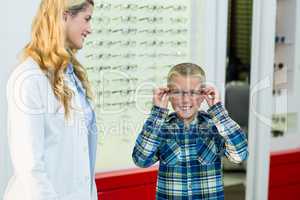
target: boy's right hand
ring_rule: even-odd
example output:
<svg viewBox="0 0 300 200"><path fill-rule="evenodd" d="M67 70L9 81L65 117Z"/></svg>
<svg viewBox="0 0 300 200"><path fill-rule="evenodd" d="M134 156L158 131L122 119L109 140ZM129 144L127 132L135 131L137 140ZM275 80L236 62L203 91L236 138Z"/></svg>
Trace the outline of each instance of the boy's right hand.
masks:
<svg viewBox="0 0 300 200"><path fill-rule="evenodd" d="M169 88L165 87L161 87L159 88L155 88L153 92L153 104L161 108L167 109L168 108L169 96Z"/></svg>

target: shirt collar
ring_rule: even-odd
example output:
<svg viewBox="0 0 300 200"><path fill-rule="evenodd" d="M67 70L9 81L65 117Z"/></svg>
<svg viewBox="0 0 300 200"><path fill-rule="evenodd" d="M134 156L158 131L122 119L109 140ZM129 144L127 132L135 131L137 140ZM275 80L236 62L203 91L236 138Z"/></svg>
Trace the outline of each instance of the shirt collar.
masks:
<svg viewBox="0 0 300 200"><path fill-rule="evenodd" d="M74 69L73 64L69 63L67 66L66 71L67 74L73 74L74 73Z"/></svg>
<svg viewBox="0 0 300 200"><path fill-rule="evenodd" d="M193 124L200 124L205 121L209 121L210 117L211 116L207 113L203 111L198 111L198 114L197 112L195 119L190 123ZM167 117L166 122L170 123L173 122L178 122L176 121L180 119L178 117L176 113L177 112L174 112L172 113Z"/></svg>

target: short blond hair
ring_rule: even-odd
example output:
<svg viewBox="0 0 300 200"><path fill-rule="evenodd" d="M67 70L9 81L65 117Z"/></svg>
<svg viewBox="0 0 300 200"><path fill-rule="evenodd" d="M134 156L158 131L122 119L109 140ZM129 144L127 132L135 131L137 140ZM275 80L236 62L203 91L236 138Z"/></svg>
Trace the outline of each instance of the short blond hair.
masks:
<svg viewBox="0 0 300 200"><path fill-rule="evenodd" d="M174 76L178 76L179 75L187 77L197 77L199 78L201 83L203 83L206 81L206 77L205 72L201 67L195 64L191 63L181 63L172 67L168 74L167 81L168 85L170 85Z"/></svg>

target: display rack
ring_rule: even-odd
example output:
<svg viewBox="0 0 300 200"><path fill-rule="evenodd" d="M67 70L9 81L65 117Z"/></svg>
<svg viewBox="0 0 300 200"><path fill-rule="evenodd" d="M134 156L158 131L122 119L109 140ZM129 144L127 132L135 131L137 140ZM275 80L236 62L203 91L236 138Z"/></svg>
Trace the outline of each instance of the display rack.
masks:
<svg viewBox="0 0 300 200"><path fill-rule="evenodd" d="M300 146L299 116L300 108L299 110L300 92L297 86L300 82L299 75L299 57L298 59L300 45L299 40L300 10L299 6L300 2L296 0L277 0L276 32L274 39L275 43L274 74L273 89L274 105L273 103L272 130L272 141L271 150L273 151L284 150Z"/></svg>
<svg viewBox="0 0 300 200"><path fill-rule="evenodd" d="M97 114L97 120L99 129L98 154L99 159L96 164L97 171L114 170L121 166L134 166L131 157L131 152L137 136L142 127L145 118L151 109L152 103L152 90L156 87L166 85L166 77L169 70L175 64L190 61L191 1L173 0L161 1L155 0L150 2L145 0L117 0L113 1L103 0L96 2L92 23L93 33L85 43L85 48L84 52L88 74L90 80L95 91L96 99L95 109Z"/></svg>

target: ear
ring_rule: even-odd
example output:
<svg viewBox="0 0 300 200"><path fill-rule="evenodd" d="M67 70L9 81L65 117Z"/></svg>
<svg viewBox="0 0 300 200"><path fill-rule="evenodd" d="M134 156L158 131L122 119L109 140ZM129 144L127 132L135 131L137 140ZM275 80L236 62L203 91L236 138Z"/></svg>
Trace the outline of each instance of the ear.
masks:
<svg viewBox="0 0 300 200"><path fill-rule="evenodd" d="M63 14L63 20L66 21L67 21L68 15L69 15L68 11L64 11Z"/></svg>

